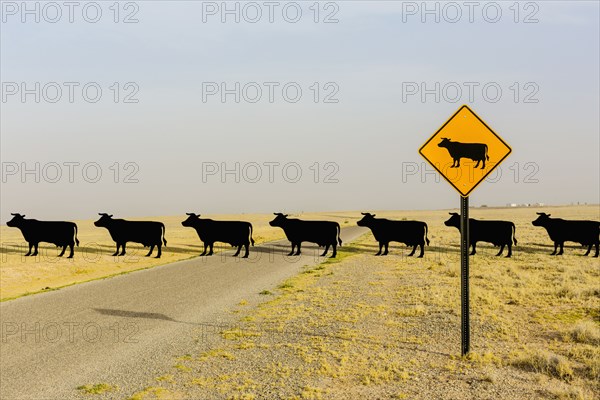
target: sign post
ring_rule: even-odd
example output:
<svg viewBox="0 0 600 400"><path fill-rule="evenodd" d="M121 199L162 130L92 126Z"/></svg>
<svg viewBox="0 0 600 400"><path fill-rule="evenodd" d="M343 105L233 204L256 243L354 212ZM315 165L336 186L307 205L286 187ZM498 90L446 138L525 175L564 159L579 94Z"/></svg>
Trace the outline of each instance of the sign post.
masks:
<svg viewBox="0 0 600 400"><path fill-rule="evenodd" d="M482 120L468 107L468 106L463 105L418 151L460 194L461 273L461 354L466 355L470 350L469 280L469 195L513 150Z"/></svg>
<svg viewBox="0 0 600 400"><path fill-rule="evenodd" d="M470 350L470 327L469 294L469 225L468 221L469 217L469 197L461 197L461 202L460 206L461 212L460 230L461 234L461 317L461 355L466 355Z"/></svg>

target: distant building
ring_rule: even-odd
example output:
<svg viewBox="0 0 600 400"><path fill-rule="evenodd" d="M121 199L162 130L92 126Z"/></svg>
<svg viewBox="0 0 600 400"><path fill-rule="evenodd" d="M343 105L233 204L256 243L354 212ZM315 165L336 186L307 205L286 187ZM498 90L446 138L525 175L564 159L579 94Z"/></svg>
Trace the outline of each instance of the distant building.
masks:
<svg viewBox="0 0 600 400"><path fill-rule="evenodd" d="M518 207L540 207L546 205L543 203L507 203L506 206L507 207L517 208Z"/></svg>

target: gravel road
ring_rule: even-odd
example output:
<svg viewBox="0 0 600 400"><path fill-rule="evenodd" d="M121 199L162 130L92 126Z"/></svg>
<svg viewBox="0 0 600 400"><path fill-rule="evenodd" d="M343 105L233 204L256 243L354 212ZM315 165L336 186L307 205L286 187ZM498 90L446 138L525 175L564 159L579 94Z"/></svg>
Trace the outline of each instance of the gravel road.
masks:
<svg viewBox="0 0 600 400"><path fill-rule="evenodd" d="M243 260L231 257L232 250L210 257L197 258L101 280L76 285L59 290L20 298L0 304L0 318L2 326L0 353L0 399L65 399L81 397L80 385L108 382L130 392L141 390L150 376L159 376L176 363L175 357L190 345L199 331L215 324L226 323L236 316L229 311L242 301L257 302L261 291L272 289L284 280L298 273L304 266L317 264L321 259L315 256L318 249L310 246L303 247L303 256L290 258L284 256L289 250L289 241L276 241L253 247L252 259ZM346 244L366 232L363 228L349 227L342 230L342 238Z"/></svg>

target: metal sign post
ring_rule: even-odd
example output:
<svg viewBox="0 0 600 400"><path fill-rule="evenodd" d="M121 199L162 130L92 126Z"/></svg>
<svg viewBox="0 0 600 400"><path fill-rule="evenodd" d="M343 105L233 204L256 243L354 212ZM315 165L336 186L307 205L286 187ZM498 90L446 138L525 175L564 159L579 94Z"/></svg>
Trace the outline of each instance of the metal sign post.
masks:
<svg viewBox="0 0 600 400"><path fill-rule="evenodd" d="M466 105L462 105L458 111L421 146L419 152L447 182L461 194L460 210L461 254L461 354L466 355L470 350L469 281L469 214L468 196L510 154L512 150L508 144L499 136L478 116ZM461 164L461 160L472 161Z"/></svg>
<svg viewBox="0 0 600 400"><path fill-rule="evenodd" d="M470 350L470 333L469 298L469 214L469 197L461 197L461 202L460 206L461 214L460 228L461 236L461 355L466 355Z"/></svg>

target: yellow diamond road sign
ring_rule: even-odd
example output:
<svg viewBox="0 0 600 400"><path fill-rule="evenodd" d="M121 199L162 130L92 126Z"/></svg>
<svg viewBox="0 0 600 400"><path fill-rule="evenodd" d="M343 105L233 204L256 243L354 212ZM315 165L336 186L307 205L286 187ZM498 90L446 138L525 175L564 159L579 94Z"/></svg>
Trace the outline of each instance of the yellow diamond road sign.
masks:
<svg viewBox="0 0 600 400"><path fill-rule="evenodd" d="M483 181L512 151L508 144L503 140L481 119L468 107L468 106L464 105L418 150L420 154L460 193L463 197L467 197L477 185Z"/></svg>

